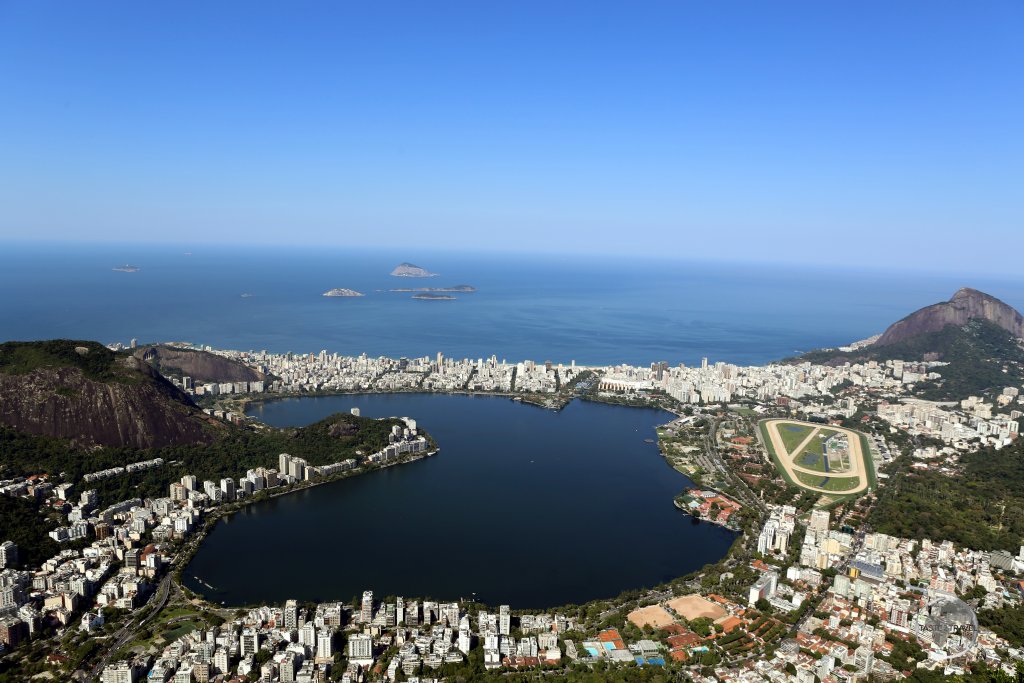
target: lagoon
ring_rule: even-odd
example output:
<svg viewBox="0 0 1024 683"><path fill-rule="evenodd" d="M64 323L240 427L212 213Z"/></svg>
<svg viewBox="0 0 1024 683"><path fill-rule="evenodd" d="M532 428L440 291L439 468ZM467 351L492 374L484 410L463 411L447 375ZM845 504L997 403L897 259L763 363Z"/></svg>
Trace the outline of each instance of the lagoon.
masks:
<svg viewBox="0 0 1024 683"><path fill-rule="evenodd" d="M472 597L491 605L508 603L517 608L540 608L612 597L625 590L652 586L721 559L736 536L732 531L696 521L674 507L672 498L691 482L668 465L648 439L656 438L655 427L673 417L664 411L574 401L559 413L518 403L504 397L422 394L374 394L282 399L254 405L249 413L274 427L301 426L357 406L368 417L409 416L434 437L442 450L435 456L256 503L216 525L184 573L185 585L212 600L232 605L303 600L349 600L362 592L453 600Z"/></svg>

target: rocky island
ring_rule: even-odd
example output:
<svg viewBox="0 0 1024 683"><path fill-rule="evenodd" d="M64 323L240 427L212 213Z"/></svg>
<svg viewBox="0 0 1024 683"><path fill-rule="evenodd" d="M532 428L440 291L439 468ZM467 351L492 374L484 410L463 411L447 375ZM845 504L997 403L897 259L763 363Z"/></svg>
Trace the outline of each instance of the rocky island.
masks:
<svg viewBox="0 0 1024 683"><path fill-rule="evenodd" d="M432 288L428 287L412 288L396 288L388 291L398 293L421 292L439 292L462 293L472 293L478 291L475 287L468 285L458 285L450 287L444 287Z"/></svg>
<svg viewBox="0 0 1024 683"><path fill-rule="evenodd" d="M407 262L403 262L396 267L390 274L391 276L400 277L434 277L438 275L438 273L433 273L413 264Z"/></svg>
<svg viewBox="0 0 1024 683"><path fill-rule="evenodd" d="M432 293L419 293L414 295L412 299L420 300L441 301L451 301L456 300L456 297L444 294Z"/></svg>
<svg viewBox="0 0 1024 683"><path fill-rule="evenodd" d="M323 297L360 297L365 295L362 293L351 289L343 288L335 288L323 293Z"/></svg>

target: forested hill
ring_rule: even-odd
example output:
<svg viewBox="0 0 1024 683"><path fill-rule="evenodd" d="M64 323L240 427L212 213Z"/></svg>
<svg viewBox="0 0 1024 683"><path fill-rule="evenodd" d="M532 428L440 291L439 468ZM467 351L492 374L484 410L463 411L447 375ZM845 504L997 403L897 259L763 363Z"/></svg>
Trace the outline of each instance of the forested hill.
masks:
<svg viewBox="0 0 1024 683"><path fill-rule="evenodd" d="M168 446L150 449L120 448L85 448L67 440L26 434L0 426L0 478L46 473L63 475L59 479L98 491L101 508L127 498L168 496L169 484L187 474L196 475L200 481L243 477L248 469L259 467L276 468L279 454L285 453L304 458L313 465L323 465L371 454L386 447L392 426L404 426L403 421L393 418L378 420L341 413L303 428L284 429L237 427L226 431L212 443ZM0 496L0 539L16 539L21 548L36 547L53 550L45 534L56 525L55 520L47 523L37 505L21 499L8 499ZM136 473L127 473L81 485L81 475L158 457L165 459L164 465Z"/></svg>
<svg viewBox="0 0 1024 683"><path fill-rule="evenodd" d="M101 505L127 497L166 496L169 484L185 474L193 474L201 480L243 476L247 469L258 467L276 467L280 452L304 458L313 465L324 465L376 452L386 446L392 426L405 424L397 419L378 420L340 413L303 428L287 429L232 427L211 443L176 445L147 449L121 448L84 448L66 440L25 434L9 428L0 427L0 477L46 473L62 473L65 481L78 482L83 474L159 457L167 461L164 466L131 475L122 475L87 484L101 493Z"/></svg>
<svg viewBox="0 0 1024 683"><path fill-rule="evenodd" d="M965 547L982 550L1005 549L1016 555L1024 541L1024 441L1020 440L1000 450L987 449L962 456L963 472L952 477L931 470L921 471L910 469L909 459L901 457L901 468L879 492L879 501L868 521L874 531L902 537L940 541L947 539Z"/></svg>
<svg viewBox="0 0 1024 683"><path fill-rule="evenodd" d="M786 362L808 361L813 363L834 365L899 359L910 361L934 360L949 363L935 370L943 376L939 380L920 382L915 386L915 396L930 400L956 400L997 390L1024 382L1024 352L1018 339L994 323L984 320L972 320L962 325L948 325L938 331L925 333L900 341L884 345L874 345L852 352L829 350L813 351Z"/></svg>
<svg viewBox="0 0 1024 683"><path fill-rule="evenodd" d="M0 424L24 433L68 439L84 446L103 446L145 448L211 442L224 427L203 414L186 395L147 364L127 354L116 353L95 342L68 340L0 343Z"/></svg>

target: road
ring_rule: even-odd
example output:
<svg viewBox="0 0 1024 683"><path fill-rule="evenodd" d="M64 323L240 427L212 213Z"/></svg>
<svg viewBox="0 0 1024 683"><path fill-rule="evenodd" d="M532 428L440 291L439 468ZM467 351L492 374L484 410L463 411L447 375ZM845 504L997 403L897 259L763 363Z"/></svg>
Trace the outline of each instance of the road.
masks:
<svg viewBox="0 0 1024 683"><path fill-rule="evenodd" d="M724 462L719 453L717 442L719 420L711 417L711 424L704 438L704 457L697 456L702 466L709 471L717 471L722 481L727 482L732 485L737 498L744 504L765 511L767 508L763 501L752 491L744 480L733 472Z"/></svg>
<svg viewBox="0 0 1024 683"><path fill-rule="evenodd" d="M144 608L145 616L141 618L141 613L132 616L115 635L113 642L88 675L87 680L98 680L103 670L109 663L114 654L126 645L134 640L138 632L165 607L172 592L177 596L180 594L178 587L173 582L171 573L167 573L161 581L157 588L156 592Z"/></svg>

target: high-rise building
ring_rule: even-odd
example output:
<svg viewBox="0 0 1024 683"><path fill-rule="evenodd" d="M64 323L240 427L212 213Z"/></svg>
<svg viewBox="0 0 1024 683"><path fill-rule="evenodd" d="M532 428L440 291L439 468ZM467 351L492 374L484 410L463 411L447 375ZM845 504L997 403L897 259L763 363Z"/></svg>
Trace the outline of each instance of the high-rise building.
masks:
<svg viewBox="0 0 1024 683"><path fill-rule="evenodd" d="M296 672L300 665L300 660L298 660L294 652L288 651L283 654L279 663L279 681L282 683L294 683L296 679Z"/></svg>
<svg viewBox="0 0 1024 683"><path fill-rule="evenodd" d="M363 634L352 635L348 640L348 657L350 661L361 662L372 662L373 656L373 649L371 636Z"/></svg>
<svg viewBox="0 0 1024 683"><path fill-rule="evenodd" d="M221 673L226 674L230 669L230 653L227 648L220 647L214 652L213 663L216 669Z"/></svg>
<svg viewBox="0 0 1024 683"><path fill-rule="evenodd" d="M510 605L501 605L499 608L499 635L509 635L511 632L511 624Z"/></svg>
<svg viewBox="0 0 1024 683"><path fill-rule="evenodd" d="M170 485L170 497L172 501L184 501L188 500L188 495L189 491L186 486L178 482L172 482Z"/></svg>
<svg viewBox="0 0 1024 683"><path fill-rule="evenodd" d="M0 544L0 568L5 568L14 566L19 563L19 555L18 546L13 542L8 540Z"/></svg>
<svg viewBox="0 0 1024 683"><path fill-rule="evenodd" d="M830 522L830 512L827 510L816 509L812 511L809 523L809 528L811 531L824 532L828 530Z"/></svg>
<svg viewBox="0 0 1024 683"><path fill-rule="evenodd" d="M407 626L416 627L420 625L419 601L412 601L405 607L405 617L404 622Z"/></svg>
<svg viewBox="0 0 1024 683"><path fill-rule="evenodd" d="M260 643L260 634L256 629L248 628L243 630L240 640L240 651L242 657L253 655L259 651Z"/></svg>
<svg viewBox="0 0 1024 683"><path fill-rule="evenodd" d="M360 619L360 623L371 623L373 616L373 591L364 591L361 602Z"/></svg>
<svg viewBox="0 0 1024 683"><path fill-rule="evenodd" d="M334 653L334 632L330 629L326 628L321 630L317 637L316 646L316 654L318 658L329 659L333 657Z"/></svg>
<svg viewBox="0 0 1024 683"><path fill-rule="evenodd" d="M287 600L283 611L284 627L285 629L290 630L296 629L298 624L298 606L296 600L292 599L293 600Z"/></svg>
<svg viewBox="0 0 1024 683"><path fill-rule="evenodd" d="M101 683L137 683L138 679L138 672L132 663L125 661L120 661L105 667L101 677Z"/></svg>

